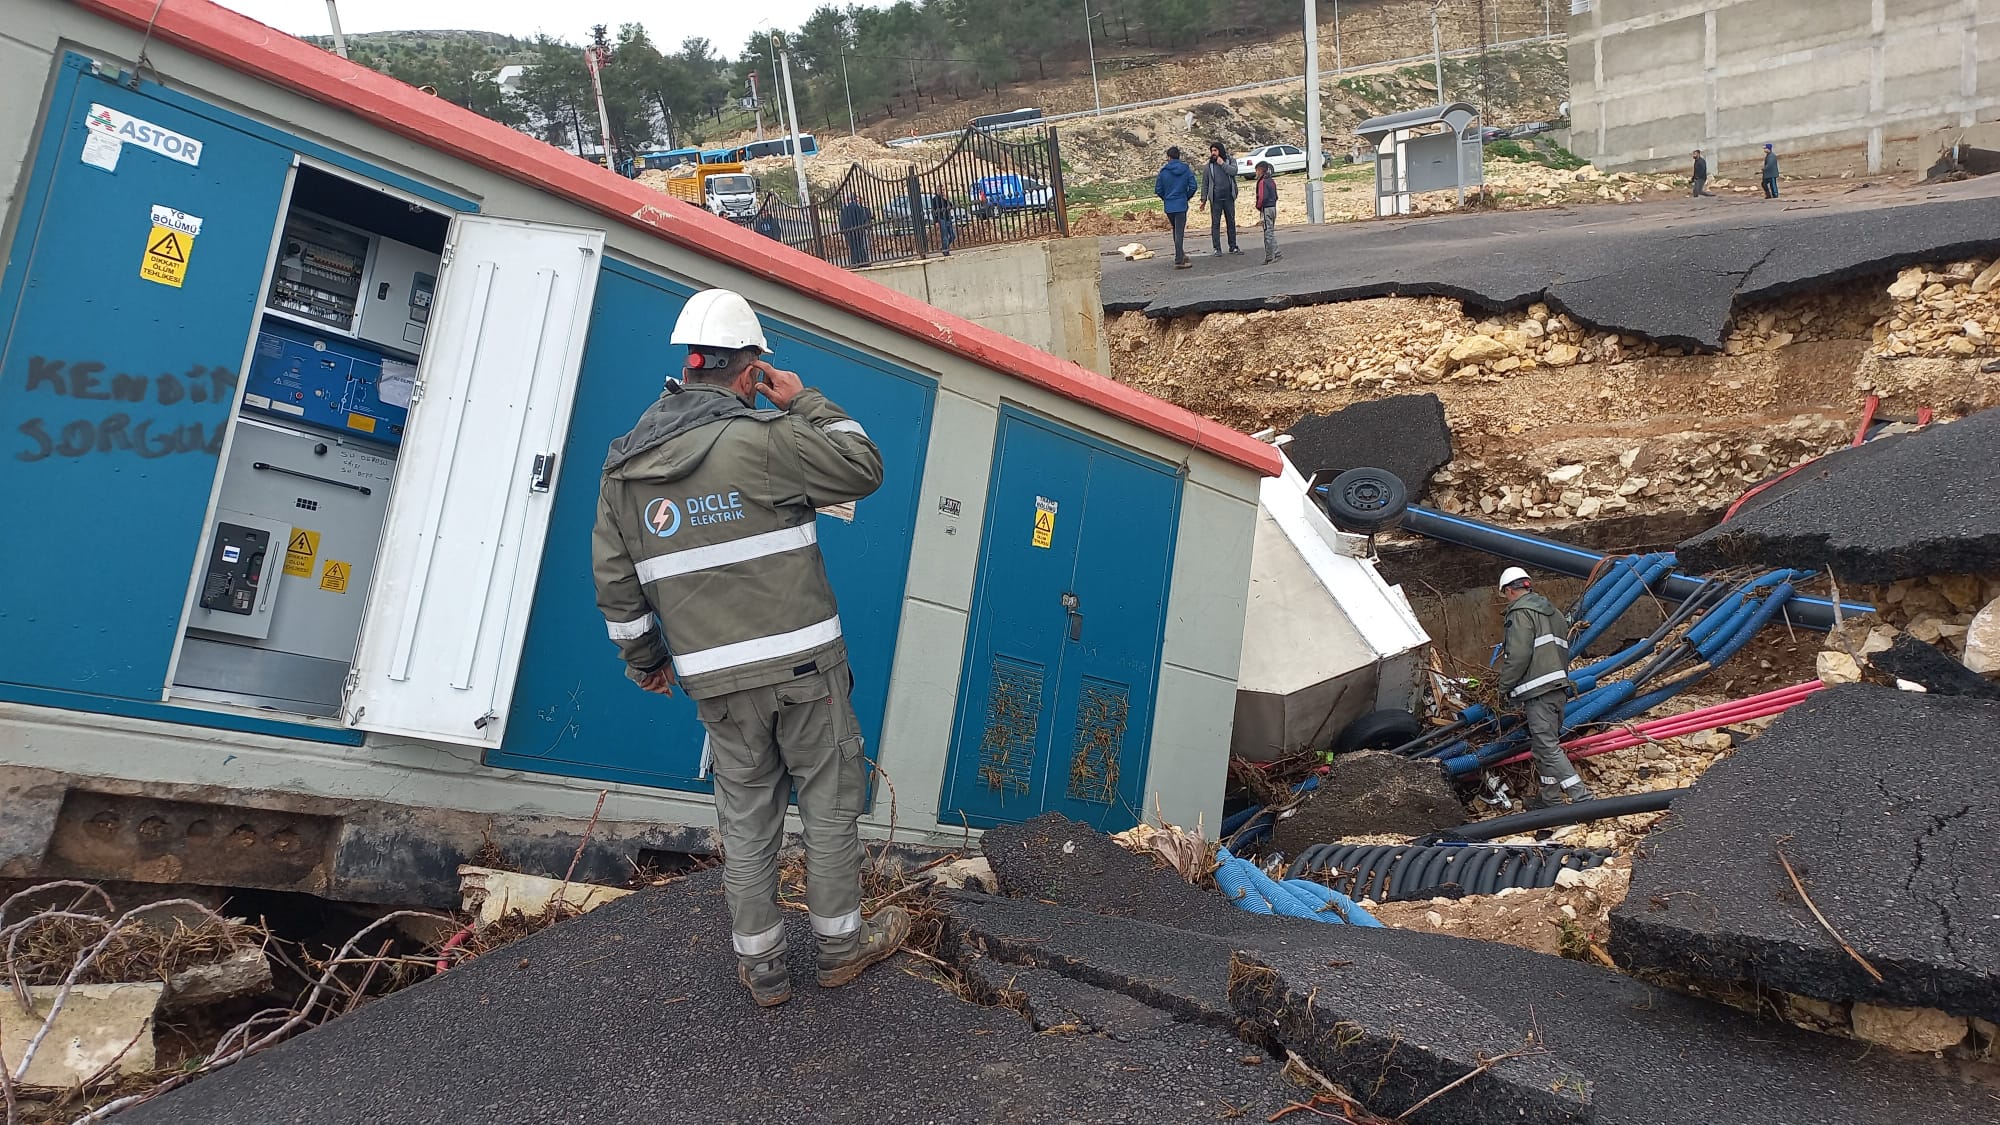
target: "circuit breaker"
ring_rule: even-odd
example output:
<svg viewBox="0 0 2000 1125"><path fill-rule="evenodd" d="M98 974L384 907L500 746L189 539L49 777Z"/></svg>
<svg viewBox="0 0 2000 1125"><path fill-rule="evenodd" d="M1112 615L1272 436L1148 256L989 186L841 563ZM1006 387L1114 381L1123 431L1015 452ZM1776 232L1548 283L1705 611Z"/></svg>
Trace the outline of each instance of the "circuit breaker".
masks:
<svg viewBox="0 0 2000 1125"><path fill-rule="evenodd" d="M258 641L268 636L272 625L277 561L283 550L283 537L290 527L268 519L225 508L219 511L211 532L190 621L197 628Z"/></svg>
<svg viewBox="0 0 2000 1125"><path fill-rule="evenodd" d="M416 364L386 356L378 350L345 338L268 317L259 333L246 380L244 404L247 409L295 419L392 445L399 445L414 390Z"/></svg>
<svg viewBox="0 0 2000 1125"><path fill-rule="evenodd" d="M415 355L425 342L440 264L440 255L385 237L377 237L361 309L358 338L396 352Z"/></svg>

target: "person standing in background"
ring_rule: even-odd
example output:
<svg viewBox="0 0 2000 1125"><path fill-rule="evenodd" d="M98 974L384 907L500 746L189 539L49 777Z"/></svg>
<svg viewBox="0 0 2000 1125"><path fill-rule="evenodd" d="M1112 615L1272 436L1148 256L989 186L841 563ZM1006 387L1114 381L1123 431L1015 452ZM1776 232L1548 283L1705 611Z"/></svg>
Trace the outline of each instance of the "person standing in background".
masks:
<svg viewBox="0 0 2000 1125"><path fill-rule="evenodd" d="M1761 179L1764 197L1773 199L1778 197L1778 180L1779 172L1778 161L1771 143L1765 143Z"/></svg>
<svg viewBox="0 0 2000 1125"><path fill-rule="evenodd" d="M1709 174L1708 165L1700 149L1695 149L1692 154L1693 164L1691 179L1692 197L1714 197L1705 189Z"/></svg>
<svg viewBox="0 0 2000 1125"><path fill-rule="evenodd" d="M1264 264L1268 264L1283 257L1277 247L1275 233L1277 214L1277 192L1272 165L1267 161L1259 161L1256 166L1256 175L1254 204L1259 214L1262 230L1265 255Z"/></svg>
<svg viewBox="0 0 2000 1125"><path fill-rule="evenodd" d="M1236 208L1237 188L1235 164L1219 142L1210 144L1208 160L1203 169L1200 196L1202 209L1210 211L1213 254L1223 254L1222 231L1226 221L1229 254L1240 254L1236 229Z"/></svg>
<svg viewBox="0 0 2000 1125"><path fill-rule="evenodd" d="M1174 251L1174 269L1189 269L1192 264L1186 255L1184 246L1189 203L1199 190L1194 172L1181 159L1180 148L1171 145L1166 151L1167 160L1156 177L1155 194L1161 200L1172 231Z"/></svg>

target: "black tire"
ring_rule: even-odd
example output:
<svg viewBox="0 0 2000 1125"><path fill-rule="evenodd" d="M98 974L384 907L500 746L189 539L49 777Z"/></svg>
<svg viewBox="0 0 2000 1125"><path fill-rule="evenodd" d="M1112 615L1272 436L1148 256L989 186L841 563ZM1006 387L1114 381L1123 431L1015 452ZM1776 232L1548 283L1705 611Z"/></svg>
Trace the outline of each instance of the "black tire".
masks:
<svg viewBox="0 0 2000 1125"><path fill-rule="evenodd" d="M1367 713L1343 729L1335 740L1336 753L1345 753L1367 749L1385 750L1400 746L1417 738L1423 733L1423 723L1414 715L1404 710L1386 709Z"/></svg>
<svg viewBox="0 0 2000 1125"><path fill-rule="evenodd" d="M1395 474L1379 468L1359 467L1338 474L1322 494L1325 509L1335 526L1352 533L1370 535L1393 528L1400 523L1408 505L1407 488Z"/></svg>

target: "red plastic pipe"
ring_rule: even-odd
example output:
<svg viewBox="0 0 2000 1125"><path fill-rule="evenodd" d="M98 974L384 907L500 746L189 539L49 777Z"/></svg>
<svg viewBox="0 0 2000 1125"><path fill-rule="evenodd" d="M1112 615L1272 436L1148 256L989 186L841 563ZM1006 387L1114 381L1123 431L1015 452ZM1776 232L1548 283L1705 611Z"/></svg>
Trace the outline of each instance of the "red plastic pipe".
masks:
<svg viewBox="0 0 2000 1125"><path fill-rule="evenodd" d="M1857 447L1865 442L1868 429L1872 423L1881 401L1879 395L1871 394L1866 397L1863 413L1860 424L1855 436L1851 442L1849 447Z"/></svg>
<svg viewBox="0 0 2000 1125"><path fill-rule="evenodd" d="M459 946L473 935L476 923L466 926L451 936L441 949L436 964L436 972L441 973L450 968L449 961L451 951Z"/></svg>
<svg viewBox="0 0 2000 1125"><path fill-rule="evenodd" d="M1782 713L1825 686L1822 681L1814 680L1759 695L1673 716L1668 716L1629 728L1618 728L1564 743L1563 748L1572 759L1589 757L1642 744L1647 741L1682 736L1753 719ZM1498 765L1506 765L1529 760L1532 755L1523 751L1504 760Z"/></svg>

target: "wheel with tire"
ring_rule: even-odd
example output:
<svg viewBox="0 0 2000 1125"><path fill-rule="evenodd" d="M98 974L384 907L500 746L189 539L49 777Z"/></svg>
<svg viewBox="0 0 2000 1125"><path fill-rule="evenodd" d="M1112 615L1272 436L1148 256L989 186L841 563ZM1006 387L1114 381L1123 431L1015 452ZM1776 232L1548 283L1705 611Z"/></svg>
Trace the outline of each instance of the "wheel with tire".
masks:
<svg viewBox="0 0 2000 1125"><path fill-rule="evenodd" d="M1423 733L1423 725L1417 717L1409 712L1395 709L1384 709L1365 714L1342 730L1335 741L1336 753L1346 753L1365 749L1388 750L1412 741Z"/></svg>
<svg viewBox="0 0 2000 1125"><path fill-rule="evenodd" d="M1408 507L1408 498L1406 486L1395 474L1381 468L1358 467L1341 473L1326 487L1322 495L1325 509L1335 526L1352 533L1371 535L1398 526Z"/></svg>

